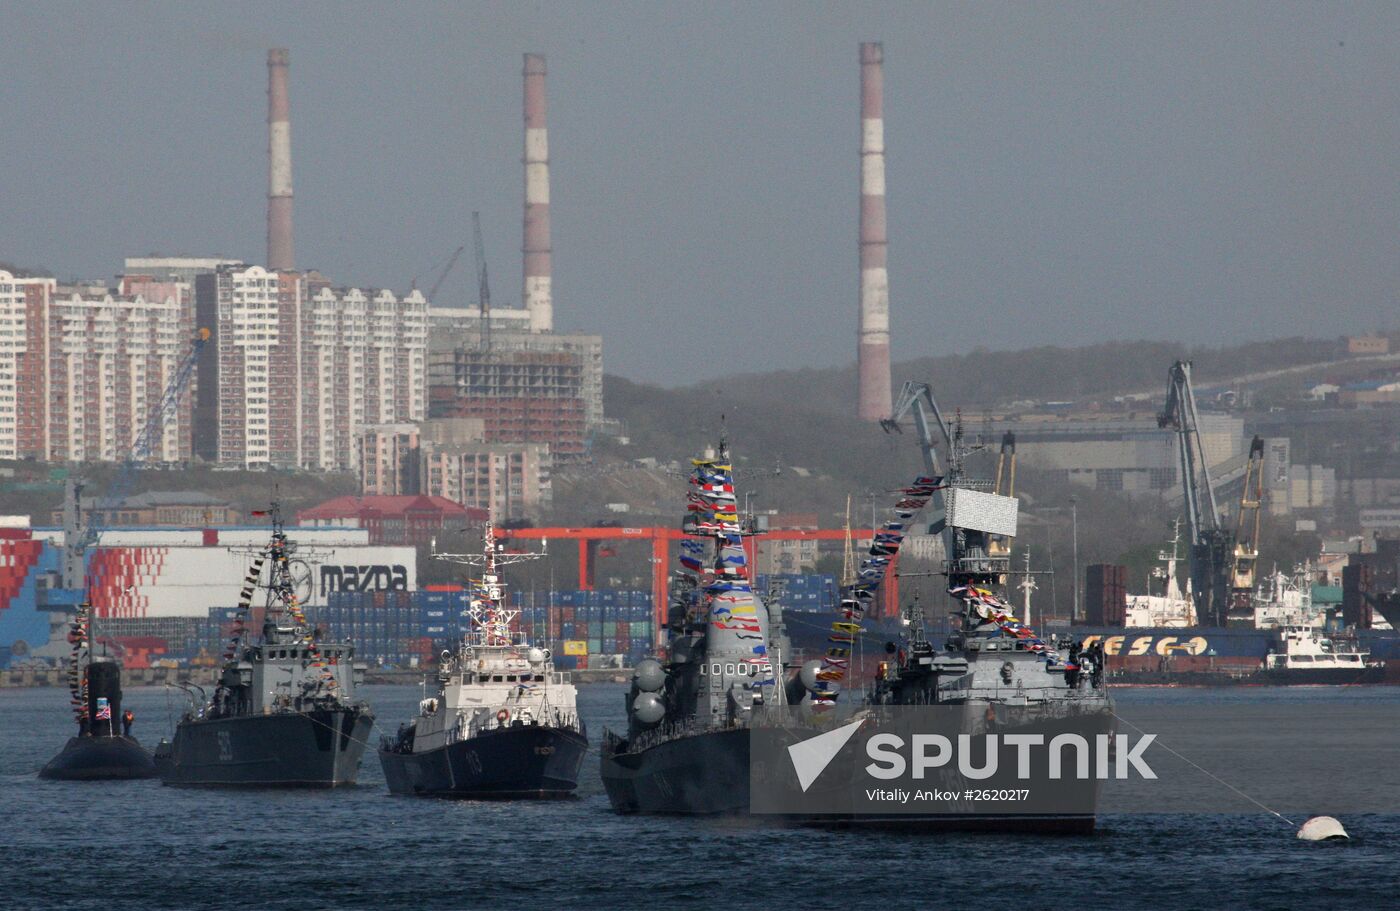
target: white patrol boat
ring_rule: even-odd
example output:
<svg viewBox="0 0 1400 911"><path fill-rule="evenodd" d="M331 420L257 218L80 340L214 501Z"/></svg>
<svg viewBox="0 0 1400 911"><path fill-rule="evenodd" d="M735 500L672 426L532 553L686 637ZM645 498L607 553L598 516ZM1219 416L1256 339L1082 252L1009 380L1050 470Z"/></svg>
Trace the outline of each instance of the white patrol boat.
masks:
<svg viewBox="0 0 1400 911"><path fill-rule="evenodd" d="M577 692L567 673L555 671L549 650L532 646L513 624L519 612L503 607L504 590L498 567L539 554L502 554L490 523L486 524L482 555L435 555L482 567L481 578L472 581L468 629L455 652L444 651L440 660L437 694L422 699L416 719L401 726L396 736L383 738L379 754L390 791L396 794L473 799L566 797L576 789L579 770L588 747L586 733L577 711Z"/></svg>

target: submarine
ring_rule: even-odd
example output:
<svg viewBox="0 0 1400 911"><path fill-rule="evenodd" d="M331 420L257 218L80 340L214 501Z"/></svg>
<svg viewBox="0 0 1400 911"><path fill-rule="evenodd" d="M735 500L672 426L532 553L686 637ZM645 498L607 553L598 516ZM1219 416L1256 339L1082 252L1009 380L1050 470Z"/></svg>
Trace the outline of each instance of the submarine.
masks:
<svg viewBox="0 0 1400 911"><path fill-rule="evenodd" d="M84 655L87 650L87 625L85 616L81 613L73 622L74 660L70 667L70 685L73 695L73 708L79 731L39 772L39 778L48 780L99 781L155 778L157 773L153 755L133 737L123 732L122 713L121 664L113 657Z"/></svg>

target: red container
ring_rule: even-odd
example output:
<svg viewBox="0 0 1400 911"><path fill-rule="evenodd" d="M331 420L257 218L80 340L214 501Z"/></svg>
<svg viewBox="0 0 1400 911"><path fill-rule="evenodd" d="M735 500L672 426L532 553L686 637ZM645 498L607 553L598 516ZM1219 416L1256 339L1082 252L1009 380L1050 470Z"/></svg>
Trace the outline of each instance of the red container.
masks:
<svg viewBox="0 0 1400 911"><path fill-rule="evenodd" d="M1124 566L1112 564L1090 564L1086 569L1084 606L1086 622L1090 625L1122 626L1125 620L1127 570Z"/></svg>

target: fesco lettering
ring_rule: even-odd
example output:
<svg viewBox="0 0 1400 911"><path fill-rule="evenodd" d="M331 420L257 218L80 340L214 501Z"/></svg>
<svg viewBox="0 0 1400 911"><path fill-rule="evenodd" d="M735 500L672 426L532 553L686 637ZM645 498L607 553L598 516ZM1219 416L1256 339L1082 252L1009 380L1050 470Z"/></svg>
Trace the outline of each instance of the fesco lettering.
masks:
<svg viewBox="0 0 1400 911"><path fill-rule="evenodd" d="M1112 636L1091 635L1082 640L1085 648L1101 641L1105 655L1115 656L1119 655L1138 656L1152 654L1163 656L1178 654L1193 655L1204 655L1208 648L1208 642L1205 637L1198 636L1187 638L1172 636L1157 637L1152 635L1132 637L1118 635Z"/></svg>

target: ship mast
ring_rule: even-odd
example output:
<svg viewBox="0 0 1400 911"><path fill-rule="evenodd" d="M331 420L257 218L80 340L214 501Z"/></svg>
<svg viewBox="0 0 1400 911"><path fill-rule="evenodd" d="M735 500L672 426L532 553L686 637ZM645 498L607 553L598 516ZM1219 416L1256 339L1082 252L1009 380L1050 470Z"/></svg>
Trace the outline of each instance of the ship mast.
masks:
<svg viewBox="0 0 1400 911"><path fill-rule="evenodd" d="M1023 612L1022 621L1028 625L1032 624L1031 595L1038 587L1032 576L1030 549L1026 547L1024 557L1025 567L1022 580L1017 586L1023 593Z"/></svg>
<svg viewBox="0 0 1400 911"><path fill-rule="evenodd" d="M514 644L510 625L520 612L504 607L504 585L500 576L500 569L505 566L547 556L547 539L543 540L540 552L506 553L501 543L497 541L493 521L489 517L482 529L482 546L480 554L437 552L435 539L431 544L433 558L481 569L480 578L468 579L470 596L468 614L472 626L463 636L463 648L489 647L494 648L510 647Z"/></svg>
<svg viewBox="0 0 1400 911"><path fill-rule="evenodd" d="M840 586L848 586L854 583L856 579L856 567L854 552L851 516L851 497L848 493L846 504L846 510L844 532L844 545L842 575L839 581Z"/></svg>

